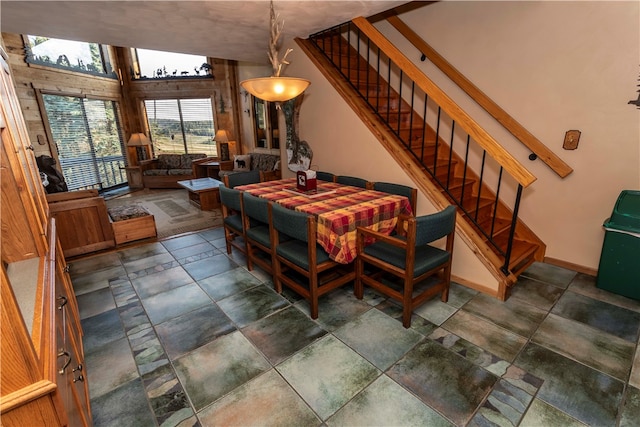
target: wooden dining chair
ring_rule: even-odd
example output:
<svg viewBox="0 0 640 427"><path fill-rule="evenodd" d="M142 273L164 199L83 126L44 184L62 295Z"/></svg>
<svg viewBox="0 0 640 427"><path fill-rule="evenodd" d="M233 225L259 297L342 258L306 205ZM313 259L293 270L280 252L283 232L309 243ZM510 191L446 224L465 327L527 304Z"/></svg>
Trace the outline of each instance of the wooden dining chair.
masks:
<svg viewBox="0 0 640 427"><path fill-rule="evenodd" d="M261 182L261 176L259 170L252 170L252 171L232 173L223 177L223 181L225 185L229 188L234 188L237 186L246 185Z"/></svg>
<svg viewBox="0 0 640 427"><path fill-rule="evenodd" d="M367 180L357 177L338 175L335 180L335 182L345 185L348 185L363 188L368 188L369 184Z"/></svg>
<svg viewBox="0 0 640 427"><path fill-rule="evenodd" d="M242 214L242 192L220 185L219 190L223 220L223 225L225 236L227 254L232 254L232 246L236 248L246 255L247 251L245 235L245 226Z"/></svg>
<svg viewBox="0 0 640 427"><path fill-rule="evenodd" d="M399 195L407 197L409 199L413 214L416 215L417 210L417 189L407 186L399 184L384 182L374 182L372 186L373 190L379 191L391 194Z"/></svg>
<svg viewBox="0 0 640 427"><path fill-rule="evenodd" d="M321 171L317 171L316 174L316 179L328 182L335 182L336 177L333 173Z"/></svg>
<svg viewBox="0 0 640 427"><path fill-rule="evenodd" d="M396 229L398 236L390 236L361 227L357 227L357 247L355 297L363 299L364 285L368 285L383 294L400 302L403 310L402 323L405 328L410 327L412 312L418 306L439 293L443 302L447 302L450 284L452 253L455 233L456 211L455 206L451 205L438 213L417 217L405 215L400 215ZM430 244L446 236L446 246L443 250ZM374 239L374 243L365 246L365 239ZM431 280L431 276L438 276L436 280ZM365 264L369 267L365 272Z"/></svg>
<svg viewBox="0 0 640 427"><path fill-rule="evenodd" d="M283 284L305 298L310 303L310 314L312 319L316 319L318 315L318 298L332 290L353 281L355 277L353 266L338 263L332 260L329 255L317 242L317 224L314 216L288 209L276 203L272 203L271 216L271 243L275 249L274 268L274 287L277 292L281 293ZM299 274L304 281L296 280L295 273ZM288 240L281 241L283 233Z"/></svg>
<svg viewBox="0 0 640 427"><path fill-rule="evenodd" d="M245 231L245 236L247 251L247 267L251 272L254 263L270 274L273 274L273 250L270 238L270 206L268 200L243 192L242 195L243 200L242 211L244 217Z"/></svg>

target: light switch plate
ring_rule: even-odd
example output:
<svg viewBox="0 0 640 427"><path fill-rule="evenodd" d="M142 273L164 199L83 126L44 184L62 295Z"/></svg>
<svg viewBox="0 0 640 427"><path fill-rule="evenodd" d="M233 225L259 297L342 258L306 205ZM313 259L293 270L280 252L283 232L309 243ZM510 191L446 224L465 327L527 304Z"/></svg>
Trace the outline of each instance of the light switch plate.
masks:
<svg viewBox="0 0 640 427"><path fill-rule="evenodd" d="M579 130L570 130L566 132L564 140L563 147L566 150L573 150L577 149L581 133Z"/></svg>

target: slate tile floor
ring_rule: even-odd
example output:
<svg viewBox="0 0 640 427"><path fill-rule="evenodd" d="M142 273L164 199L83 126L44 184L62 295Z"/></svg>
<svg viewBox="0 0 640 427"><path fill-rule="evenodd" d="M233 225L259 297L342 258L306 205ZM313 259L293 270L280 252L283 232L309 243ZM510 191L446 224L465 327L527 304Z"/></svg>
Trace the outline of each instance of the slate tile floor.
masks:
<svg viewBox="0 0 640 427"><path fill-rule="evenodd" d="M330 293L321 300L319 320L310 320L307 303L289 292L275 294L270 278L258 269L248 273L241 253L226 256L222 229L213 229L70 262L72 279L77 294L84 333L85 362L95 426L323 425L430 426L569 426L631 426L640 424L640 303L595 288L595 278L542 263L529 268L505 303L454 283L448 304L435 299L416 310L411 329L401 327L399 307L369 289L362 301L355 299L350 287Z"/></svg>

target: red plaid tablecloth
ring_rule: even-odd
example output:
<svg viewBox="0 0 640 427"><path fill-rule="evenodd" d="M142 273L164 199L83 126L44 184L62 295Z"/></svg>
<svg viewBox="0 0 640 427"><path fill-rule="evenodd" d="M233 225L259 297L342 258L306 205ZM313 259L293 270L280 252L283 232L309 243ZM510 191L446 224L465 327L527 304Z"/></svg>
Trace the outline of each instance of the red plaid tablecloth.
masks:
<svg viewBox="0 0 640 427"><path fill-rule="evenodd" d="M296 178L289 178L281 180L264 182L235 187L235 188L280 204L288 208L315 215L318 226L317 241L335 261L346 264L352 262L356 256L356 227L363 226L387 234L393 230L400 214L412 214L410 203L407 197L354 187L331 182L318 181L317 185L319 193L311 196L295 194Z"/></svg>

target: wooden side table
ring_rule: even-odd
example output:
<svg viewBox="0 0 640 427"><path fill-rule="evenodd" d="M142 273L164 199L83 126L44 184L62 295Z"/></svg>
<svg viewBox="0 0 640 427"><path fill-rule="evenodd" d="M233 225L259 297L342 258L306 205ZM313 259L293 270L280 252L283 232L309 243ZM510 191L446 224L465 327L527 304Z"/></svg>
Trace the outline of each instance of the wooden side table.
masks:
<svg viewBox="0 0 640 427"><path fill-rule="evenodd" d="M222 182L207 176L206 178L201 178L189 180L177 181L177 184L186 189L188 192L190 202L202 210L212 210L220 207L219 186L223 184Z"/></svg>
<svg viewBox="0 0 640 427"><path fill-rule="evenodd" d="M216 161L207 161L209 162L194 163L196 176L198 178L203 178L208 177L216 179L219 179L220 162Z"/></svg>
<svg viewBox="0 0 640 427"><path fill-rule="evenodd" d="M142 172L141 167L137 166L130 166L125 168L126 174L129 187L133 189L138 189L143 188Z"/></svg>

